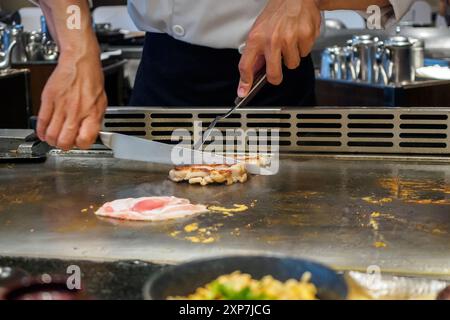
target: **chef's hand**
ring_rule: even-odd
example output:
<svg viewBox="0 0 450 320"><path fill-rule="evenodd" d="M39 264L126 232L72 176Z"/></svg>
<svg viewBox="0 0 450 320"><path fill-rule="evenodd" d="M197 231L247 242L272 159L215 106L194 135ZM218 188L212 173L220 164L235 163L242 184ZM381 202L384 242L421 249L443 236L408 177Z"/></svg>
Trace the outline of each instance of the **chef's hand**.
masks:
<svg viewBox="0 0 450 320"><path fill-rule="evenodd" d="M300 64L302 57L306 57L311 51L315 41L320 34L321 21L321 17L318 0L270 0L261 14L256 21L248 37L245 50L240 61L239 68L241 77L238 90L238 97L245 97L249 92L252 86L254 79L254 74L266 64L266 69L268 81L274 85L279 85L283 80L282 67L283 62L288 69L296 69Z"/></svg>
<svg viewBox="0 0 450 320"><path fill-rule="evenodd" d="M37 134L42 141L46 141L49 145L68 150L76 146L81 149L88 149L95 141L99 132L103 115L107 105L107 100L104 88L104 80L99 51L94 50L85 53L73 52L68 52L61 54L58 65L46 85L41 98L41 106L38 118Z"/></svg>

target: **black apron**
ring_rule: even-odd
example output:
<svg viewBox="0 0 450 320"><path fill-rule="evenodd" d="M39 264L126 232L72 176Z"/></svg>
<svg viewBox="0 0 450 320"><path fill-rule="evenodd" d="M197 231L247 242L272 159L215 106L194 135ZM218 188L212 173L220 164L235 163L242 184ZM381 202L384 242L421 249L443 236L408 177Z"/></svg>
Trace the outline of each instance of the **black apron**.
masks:
<svg viewBox="0 0 450 320"><path fill-rule="evenodd" d="M205 107L222 106L229 107L233 105L236 97L239 78L238 66L241 56L237 50L229 49L216 49L190 44L177 40L166 34L154 33L147 33L141 62L138 70L134 87L129 106ZM283 69L283 83L279 86L266 85L252 101L250 106L311 106L315 105L314 69L311 57L309 56L302 60L300 68L293 70Z"/></svg>
<svg viewBox="0 0 450 320"><path fill-rule="evenodd" d="M448 0L446 6L445 18L448 26L450 26L450 3L449 5Z"/></svg>

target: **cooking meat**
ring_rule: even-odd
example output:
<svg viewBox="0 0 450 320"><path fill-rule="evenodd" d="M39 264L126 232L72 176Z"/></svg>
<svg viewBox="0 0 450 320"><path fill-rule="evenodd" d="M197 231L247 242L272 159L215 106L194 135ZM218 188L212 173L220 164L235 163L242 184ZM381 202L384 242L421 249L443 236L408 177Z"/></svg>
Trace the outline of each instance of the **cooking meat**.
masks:
<svg viewBox="0 0 450 320"><path fill-rule="evenodd" d="M96 211L95 215L125 220L146 221L158 221L176 219L207 212L208 210L206 206L202 205L197 205L191 204L189 200L173 197L144 197L136 199L132 198L116 200L111 202L105 203L101 208Z"/></svg>
<svg viewBox="0 0 450 320"><path fill-rule="evenodd" d="M191 184L199 184L203 186L215 183L231 185L238 182L242 183L246 182L248 177L244 164L224 165L217 165L201 165L179 166L170 171L169 176L170 180L177 182L187 181Z"/></svg>
<svg viewBox="0 0 450 320"><path fill-rule="evenodd" d="M270 158L259 154L248 154L244 155L235 155L234 158L247 164L251 164L256 165L262 168L265 168L270 166L271 162Z"/></svg>
<svg viewBox="0 0 450 320"><path fill-rule="evenodd" d="M181 166L177 167L170 171L169 176L170 180L177 182L187 181L191 184L199 184L203 186L214 183L231 185L238 182L243 183L247 181L248 174L244 164L249 164L256 165L263 168L270 166L270 158L257 154L245 154L241 155L237 154L233 155L226 154L226 156L239 160L241 163L232 165L218 164Z"/></svg>

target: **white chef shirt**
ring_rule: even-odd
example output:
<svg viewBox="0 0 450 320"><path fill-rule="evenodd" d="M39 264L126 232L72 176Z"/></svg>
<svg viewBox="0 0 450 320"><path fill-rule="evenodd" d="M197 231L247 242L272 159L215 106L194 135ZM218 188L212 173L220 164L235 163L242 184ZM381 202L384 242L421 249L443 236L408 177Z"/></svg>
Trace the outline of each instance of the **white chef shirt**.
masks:
<svg viewBox="0 0 450 320"><path fill-rule="evenodd" d="M137 27L143 31L163 33L167 33L175 38L189 43L216 48L243 48L248 34L257 18L264 8L269 0L128 0L128 6L129 12ZM390 0L392 6L382 10L384 26L389 26L402 18L415 0Z"/></svg>

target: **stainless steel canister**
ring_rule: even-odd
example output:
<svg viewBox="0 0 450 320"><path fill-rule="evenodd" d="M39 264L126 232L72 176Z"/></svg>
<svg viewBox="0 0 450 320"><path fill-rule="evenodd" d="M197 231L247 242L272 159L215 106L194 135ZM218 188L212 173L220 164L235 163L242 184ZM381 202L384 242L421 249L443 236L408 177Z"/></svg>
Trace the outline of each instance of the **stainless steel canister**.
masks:
<svg viewBox="0 0 450 320"><path fill-rule="evenodd" d="M408 38L413 45L412 50L413 58L413 62L415 69L416 69L420 68L424 66L425 54L425 41L421 39L412 38Z"/></svg>
<svg viewBox="0 0 450 320"><path fill-rule="evenodd" d="M334 49L334 47L329 47L331 48L327 48L322 52L321 63L320 77L324 79L334 79L335 77L335 67L334 69L336 59Z"/></svg>
<svg viewBox="0 0 450 320"><path fill-rule="evenodd" d="M38 61L43 60L44 49L42 43L43 39L43 35L41 32L33 31L28 36L28 38L26 46L26 51L28 59L28 61Z"/></svg>
<svg viewBox="0 0 450 320"><path fill-rule="evenodd" d="M356 72L352 62L352 47L335 47L335 71L336 79L341 80L348 80L352 81L356 80Z"/></svg>
<svg viewBox="0 0 450 320"><path fill-rule="evenodd" d="M415 70L413 54L413 45L408 38L401 36L397 36L386 40L384 46L385 46L383 62L390 83L401 84L415 81Z"/></svg>
<svg viewBox="0 0 450 320"><path fill-rule="evenodd" d="M11 37L10 42L16 41L16 45L14 49L13 50L11 59L12 63L23 63L27 62L26 45L26 35L24 31L24 29L22 25L15 25L11 27L10 31Z"/></svg>
<svg viewBox="0 0 450 320"><path fill-rule="evenodd" d="M5 26L0 24L0 51L3 51L4 49L4 41L6 41L5 38L7 30Z"/></svg>
<svg viewBox="0 0 450 320"><path fill-rule="evenodd" d="M352 63L352 55L351 48L335 46L325 49L322 55L321 77L326 79L345 80L349 80L351 81L356 79L356 73L354 67Z"/></svg>
<svg viewBox="0 0 450 320"><path fill-rule="evenodd" d="M378 38L370 36L358 36L353 38L352 43L353 59L352 57L353 64L355 68L357 79L363 82L370 83L376 83L378 80L377 59L377 55L379 48L379 42Z"/></svg>

